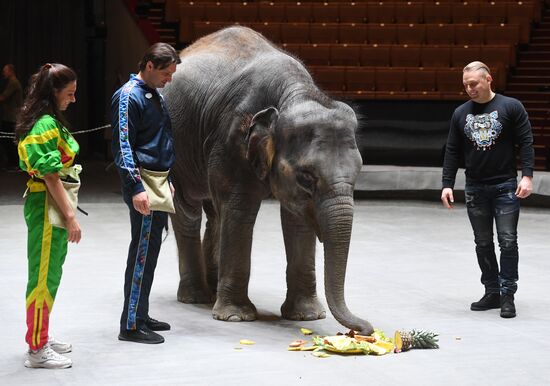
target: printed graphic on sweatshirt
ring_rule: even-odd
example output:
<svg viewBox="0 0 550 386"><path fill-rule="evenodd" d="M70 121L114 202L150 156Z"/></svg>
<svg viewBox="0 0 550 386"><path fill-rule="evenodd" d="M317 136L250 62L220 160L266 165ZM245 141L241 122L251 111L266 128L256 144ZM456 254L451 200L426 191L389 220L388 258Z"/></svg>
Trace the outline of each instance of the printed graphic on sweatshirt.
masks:
<svg viewBox="0 0 550 386"><path fill-rule="evenodd" d="M497 120L498 116L497 110L492 112L478 115L468 114L466 118L466 124L464 128L464 133L470 140L476 144L478 150L487 150L493 145L500 134L502 130L502 124Z"/></svg>

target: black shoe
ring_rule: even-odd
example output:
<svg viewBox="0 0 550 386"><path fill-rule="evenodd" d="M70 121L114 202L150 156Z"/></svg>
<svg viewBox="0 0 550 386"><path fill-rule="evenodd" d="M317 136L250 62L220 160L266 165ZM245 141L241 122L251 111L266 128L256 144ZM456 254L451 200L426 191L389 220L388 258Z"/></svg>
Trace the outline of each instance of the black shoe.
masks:
<svg viewBox="0 0 550 386"><path fill-rule="evenodd" d="M501 309L500 316L503 318L514 318L516 315L516 311L514 301L514 295L512 294L506 294L501 296Z"/></svg>
<svg viewBox="0 0 550 386"><path fill-rule="evenodd" d="M145 322L145 324L150 330L155 331L167 331L171 329L171 327L168 323L160 321L157 320L149 317Z"/></svg>
<svg viewBox="0 0 550 386"><path fill-rule="evenodd" d="M473 311L483 311L491 309L496 309L501 307L500 297L500 293L486 293L479 301L472 303L470 309Z"/></svg>
<svg viewBox="0 0 550 386"><path fill-rule="evenodd" d="M160 335L152 331L146 327L142 327L135 330L121 330L119 334L118 339L122 341L129 341L138 343L151 344L159 344L164 342L164 338Z"/></svg>

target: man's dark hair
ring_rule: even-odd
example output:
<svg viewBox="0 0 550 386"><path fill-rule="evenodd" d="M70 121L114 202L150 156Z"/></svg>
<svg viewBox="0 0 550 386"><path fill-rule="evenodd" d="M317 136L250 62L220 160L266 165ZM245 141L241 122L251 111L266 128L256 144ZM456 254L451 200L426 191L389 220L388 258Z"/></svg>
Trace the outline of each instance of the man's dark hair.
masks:
<svg viewBox="0 0 550 386"><path fill-rule="evenodd" d="M166 43L155 43L146 51L142 59L139 63L139 71L143 71L145 68L148 61L151 61L155 69L163 69L169 66L174 63L177 64L181 63L181 60L178 55L174 48L170 45Z"/></svg>

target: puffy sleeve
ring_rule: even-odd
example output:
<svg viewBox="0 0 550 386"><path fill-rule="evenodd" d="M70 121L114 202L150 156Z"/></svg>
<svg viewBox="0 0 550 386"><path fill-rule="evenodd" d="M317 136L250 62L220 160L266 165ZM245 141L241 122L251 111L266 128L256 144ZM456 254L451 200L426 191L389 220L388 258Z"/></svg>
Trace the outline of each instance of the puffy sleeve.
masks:
<svg viewBox="0 0 550 386"><path fill-rule="evenodd" d="M45 175L57 172L63 167L61 159L61 154L57 147L60 140L60 129L53 118L41 118L33 127L26 137L22 138L19 142L18 149L21 167L31 176L43 177Z"/></svg>

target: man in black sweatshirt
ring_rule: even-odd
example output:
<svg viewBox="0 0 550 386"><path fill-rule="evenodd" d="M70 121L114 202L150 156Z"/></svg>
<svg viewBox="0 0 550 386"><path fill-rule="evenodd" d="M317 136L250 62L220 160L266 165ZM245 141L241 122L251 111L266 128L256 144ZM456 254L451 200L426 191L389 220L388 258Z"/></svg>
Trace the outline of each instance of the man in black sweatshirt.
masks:
<svg viewBox="0 0 550 386"><path fill-rule="evenodd" d="M492 79L489 68L484 63L477 61L469 64L463 69L463 83L470 100L457 108L453 113L446 148L443 170L441 199L445 207L451 208L454 201L453 189L460 159L464 157L466 181L465 194L467 211L474 234L478 263L481 269L481 281L485 288L485 294L480 300L471 304L471 310L478 311L499 308L501 317L510 318L517 316L513 297L517 289L518 271L518 257L517 228L520 206L519 199L525 198L531 194L534 162L533 137L528 116L523 106L518 100L495 93L491 90ZM500 250L500 271L493 244L493 221L495 222ZM521 160L522 178L517 184L516 147L518 147Z"/></svg>

